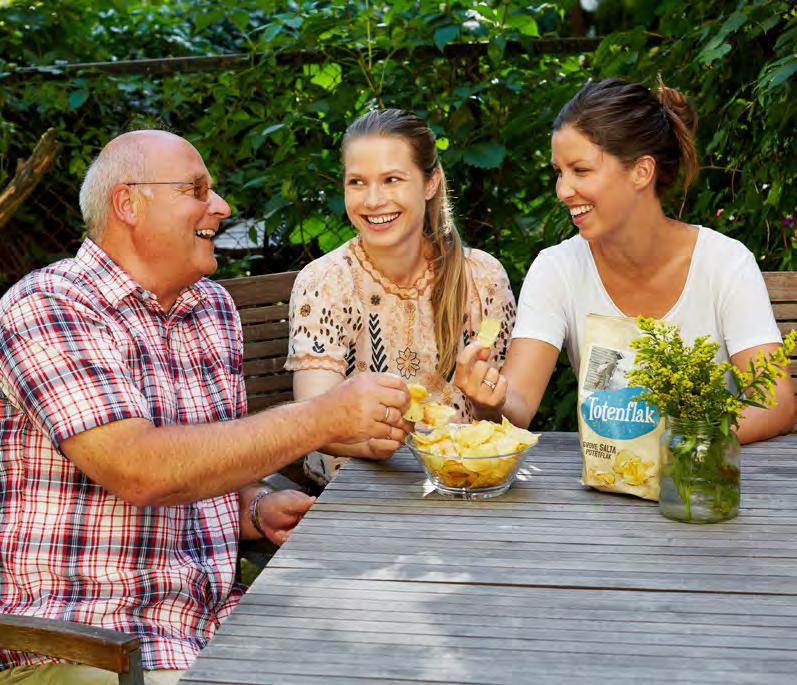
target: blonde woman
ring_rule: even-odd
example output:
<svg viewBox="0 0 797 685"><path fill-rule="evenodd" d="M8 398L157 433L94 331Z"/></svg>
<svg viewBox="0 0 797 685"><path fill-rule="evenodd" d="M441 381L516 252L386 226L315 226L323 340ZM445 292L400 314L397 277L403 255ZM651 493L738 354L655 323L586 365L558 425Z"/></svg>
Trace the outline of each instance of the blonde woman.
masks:
<svg viewBox="0 0 797 685"><path fill-rule="evenodd" d="M286 369L294 372L294 395L300 400L323 393L353 374L365 371L393 373L408 383L423 384L435 400L454 406L461 421L472 418L472 405L450 381L458 353L470 342L485 315L501 320L501 332L489 359L494 366L501 367L515 316L515 302L506 273L498 261L482 251L464 248L451 216L444 173L438 157L434 134L422 119L405 110L389 109L368 112L348 127L342 143L346 212L358 235L344 245L306 266L299 275L292 292L290 346ZM348 456L385 460L402 444L399 440L375 439L355 445L330 444L305 458L306 475L323 486L331 480ZM400 417L390 416L388 422L400 425Z"/></svg>

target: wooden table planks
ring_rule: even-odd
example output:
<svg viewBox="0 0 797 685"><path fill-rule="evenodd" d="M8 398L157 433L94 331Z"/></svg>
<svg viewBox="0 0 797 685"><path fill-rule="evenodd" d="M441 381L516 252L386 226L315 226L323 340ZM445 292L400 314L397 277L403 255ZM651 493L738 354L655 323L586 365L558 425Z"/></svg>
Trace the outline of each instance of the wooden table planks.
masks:
<svg viewBox="0 0 797 685"><path fill-rule="evenodd" d="M744 683L797 683L797 435L744 447L742 513L733 521L710 525L682 525L659 516L656 503L588 490L579 485L580 461L576 434L546 433L532 455L539 474L526 469L506 496L482 502L450 501L431 492L412 456L402 451L385 464L353 460L342 471L259 578L181 683L406 685L412 683L488 685L615 682Z"/></svg>

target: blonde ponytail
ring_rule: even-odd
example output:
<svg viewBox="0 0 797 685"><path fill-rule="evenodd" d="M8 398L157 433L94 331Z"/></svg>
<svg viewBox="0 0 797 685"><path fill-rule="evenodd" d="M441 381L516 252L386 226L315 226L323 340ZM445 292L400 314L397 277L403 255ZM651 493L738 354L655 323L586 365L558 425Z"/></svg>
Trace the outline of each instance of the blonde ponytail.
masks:
<svg viewBox="0 0 797 685"><path fill-rule="evenodd" d="M435 283L431 298L434 314L434 325L438 356L437 371L446 379L454 367L465 318L467 298L468 277L462 242L452 216L443 169L438 163L440 181L436 194L428 201L426 209L425 232L435 251L434 263Z"/></svg>

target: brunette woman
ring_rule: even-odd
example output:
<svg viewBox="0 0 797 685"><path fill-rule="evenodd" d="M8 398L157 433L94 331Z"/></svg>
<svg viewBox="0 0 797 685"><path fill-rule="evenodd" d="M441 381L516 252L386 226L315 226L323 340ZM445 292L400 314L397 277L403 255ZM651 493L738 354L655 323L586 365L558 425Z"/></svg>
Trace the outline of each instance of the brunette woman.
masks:
<svg viewBox="0 0 797 685"><path fill-rule="evenodd" d="M520 427L530 424L564 345L573 368L578 372L585 319L588 313L634 317L642 315L678 324L685 342L708 333L721 346L717 361L729 360L743 370L760 349L769 353L781 342L766 289L754 256L739 242L703 226L687 224L664 214L661 197L681 180L686 188L699 171L694 139L697 118L683 94L660 83L656 94L640 83L609 79L585 86L559 113L552 128L552 164L557 176L556 192L578 230L578 235L541 252L529 270L519 298L518 317L505 365L500 373L474 344L459 354L455 381L483 416L504 414ZM740 422L738 437L744 443L791 431L795 421L795 406L791 380L787 375L775 387L776 406L769 409L748 408Z"/></svg>

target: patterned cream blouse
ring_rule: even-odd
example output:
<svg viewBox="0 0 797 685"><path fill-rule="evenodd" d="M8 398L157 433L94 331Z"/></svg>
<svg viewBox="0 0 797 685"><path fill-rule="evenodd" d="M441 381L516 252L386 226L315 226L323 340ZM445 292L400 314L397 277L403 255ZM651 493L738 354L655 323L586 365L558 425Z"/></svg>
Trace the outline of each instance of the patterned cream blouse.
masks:
<svg viewBox="0 0 797 685"><path fill-rule="evenodd" d="M459 419L469 420L473 414L470 403L455 386L436 371L437 355L431 294L434 284L432 271L428 270L411 287L400 287L386 277L370 262L357 237L306 266L299 274L293 288L290 306L290 341L286 369L292 371L315 369L331 370L345 376L364 371L389 372L400 376L408 383L422 383L430 392L433 399L457 408ZM501 368L515 318L515 302L506 273L498 261L483 251L469 248L466 252L469 296L459 349L463 347L474 337L483 317L491 316L501 321L501 329L489 362ZM308 456L304 466L310 477L323 484L331 480L344 459L315 454Z"/></svg>

